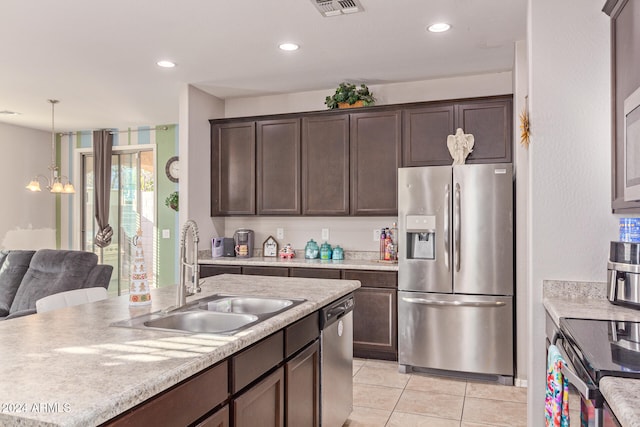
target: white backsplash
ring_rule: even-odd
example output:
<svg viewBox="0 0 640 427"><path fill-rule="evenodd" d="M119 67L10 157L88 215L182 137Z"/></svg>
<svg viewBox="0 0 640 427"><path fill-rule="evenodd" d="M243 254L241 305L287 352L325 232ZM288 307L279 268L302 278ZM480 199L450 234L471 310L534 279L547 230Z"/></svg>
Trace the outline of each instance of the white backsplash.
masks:
<svg viewBox="0 0 640 427"><path fill-rule="evenodd" d="M303 250L308 240L313 238L317 243L322 243L321 234L323 228L329 228L329 237L328 241L332 247L339 245L345 250L345 255L351 252L377 252L379 248L379 241L373 241L373 230L392 226L392 223L397 222L397 217L277 217L225 217L225 237L232 237L236 229L245 228L254 230L255 236L255 249L261 249L264 241L271 235L277 240L280 248L289 243L297 250ZM284 228L284 239L277 239L276 228ZM199 236L204 239L221 236Z"/></svg>

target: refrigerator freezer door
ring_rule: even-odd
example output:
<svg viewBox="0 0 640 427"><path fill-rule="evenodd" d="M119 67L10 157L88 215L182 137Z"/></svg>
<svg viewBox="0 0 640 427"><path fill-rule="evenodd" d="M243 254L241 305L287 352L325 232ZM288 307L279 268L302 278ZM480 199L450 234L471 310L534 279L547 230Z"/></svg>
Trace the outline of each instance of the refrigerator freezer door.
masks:
<svg viewBox="0 0 640 427"><path fill-rule="evenodd" d="M479 164L453 166L453 255L454 293L486 295L513 295L513 181L511 164Z"/></svg>
<svg viewBox="0 0 640 427"><path fill-rule="evenodd" d="M512 297L436 294L398 291L399 356L398 360L401 365L513 377L513 316Z"/></svg>
<svg viewBox="0 0 640 427"><path fill-rule="evenodd" d="M398 217L400 249L399 254L399 289L431 292L452 293L451 252L450 248L451 230L450 224L451 216L451 191L452 169L449 165L440 167L399 168L398 173ZM434 244L432 250L430 245L432 240Z"/></svg>

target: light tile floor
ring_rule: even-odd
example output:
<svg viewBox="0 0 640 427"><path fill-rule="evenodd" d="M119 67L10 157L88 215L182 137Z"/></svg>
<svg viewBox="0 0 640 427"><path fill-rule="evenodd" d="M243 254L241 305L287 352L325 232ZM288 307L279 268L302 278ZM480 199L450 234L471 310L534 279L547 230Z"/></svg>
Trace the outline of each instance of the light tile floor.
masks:
<svg viewBox="0 0 640 427"><path fill-rule="evenodd" d="M398 363L374 360L353 359L354 393L353 411L343 427L410 427L414 426L437 427L457 427L526 426L527 398L527 389L483 382L434 376L421 373L403 374L398 372Z"/></svg>

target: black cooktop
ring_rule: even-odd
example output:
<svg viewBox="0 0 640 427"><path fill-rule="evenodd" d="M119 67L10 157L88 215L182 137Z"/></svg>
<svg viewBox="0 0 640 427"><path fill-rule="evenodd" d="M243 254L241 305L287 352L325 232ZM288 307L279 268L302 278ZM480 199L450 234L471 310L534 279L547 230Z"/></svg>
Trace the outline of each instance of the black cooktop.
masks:
<svg viewBox="0 0 640 427"><path fill-rule="evenodd" d="M572 363L580 362L594 382L598 384L601 377L610 376L636 378L640 379L640 322L601 320L560 318L560 330L566 340L562 343Z"/></svg>

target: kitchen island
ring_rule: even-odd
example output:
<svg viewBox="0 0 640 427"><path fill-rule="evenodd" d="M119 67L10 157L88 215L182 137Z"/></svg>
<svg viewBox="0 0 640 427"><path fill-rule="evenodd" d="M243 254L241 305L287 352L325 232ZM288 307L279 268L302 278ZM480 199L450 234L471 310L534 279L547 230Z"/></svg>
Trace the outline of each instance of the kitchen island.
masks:
<svg viewBox="0 0 640 427"><path fill-rule="evenodd" d="M606 283L588 283L545 281L543 303L547 313L547 338L551 340L560 322L560 318L568 318L627 321L640 322L640 311L622 306L611 304L606 297ZM599 385L602 395L623 427L640 427L640 408L637 401L640 396L640 380L606 376L601 379Z"/></svg>
<svg viewBox="0 0 640 427"><path fill-rule="evenodd" d="M202 291L188 301L218 293L285 298L302 298L307 301L234 335L219 335L134 329L108 326L112 323L163 309L175 304L175 286L152 290L152 306L130 307L126 296L11 320L0 322L0 334L3 344L0 354L0 370L3 380L0 384L0 426L24 426L47 425L82 426L97 425L110 420L267 337L358 288L359 281L227 275L221 275L202 280Z"/></svg>

